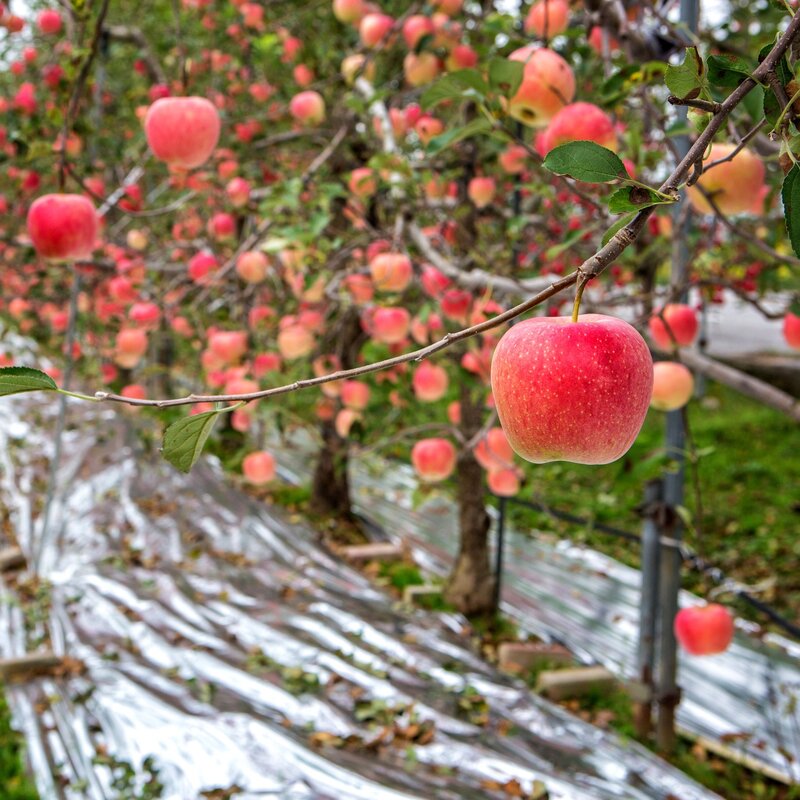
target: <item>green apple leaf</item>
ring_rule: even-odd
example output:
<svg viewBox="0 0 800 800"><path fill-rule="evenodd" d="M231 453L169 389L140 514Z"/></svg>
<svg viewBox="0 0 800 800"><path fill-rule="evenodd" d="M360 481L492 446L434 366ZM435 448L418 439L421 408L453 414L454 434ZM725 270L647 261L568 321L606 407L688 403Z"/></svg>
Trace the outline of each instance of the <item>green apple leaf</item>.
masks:
<svg viewBox="0 0 800 800"><path fill-rule="evenodd" d="M681 99L693 99L699 96L704 85L704 77L705 67L702 59L696 47L687 47L684 62L680 65L671 65L666 68L665 82L671 93Z"/></svg>
<svg viewBox="0 0 800 800"><path fill-rule="evenodd" d="M737 87L743 80L751 75L753 67L749 62L739 56L731 55L712 55L707 58L708 80L711 86L722 89L731 89Z"/></svg>
<svg viewBox="0 0 800 800"><path fill-rule="evenodd" d="M484 117L478 117L465 125L453 128L431 139L428 143L426 148L429 153L433 154L437 153L458 142L476 135L488 132L492 130L492 125L490 121Z"/></svg>
<svg viewBox="0 0 800 800"><path fill-rule="evenodd" d="M514 61L504 58L494 58L489 63L488 75L491 88L502 93L508 97L513 97L517 92L523 80L525 64L519 61Z"/></svg>
<svg viewBox="0 0 800 800"><path fill-rule="evenodd" d="M479 71L471 68L450 73L434 83L424 91L420 99L420 105L424 110L428 110L443 102L450 100L469 98L482 101L489 92L489 86Z"/></svg>
<svg viewBox="0 0 800 800"><path fill-rule="evenodd" d="M5 396L20 393L36 391L58 391L57 384L45 373L36 369L24 367L12 367L0 368L0 396Z"/></svg>
<svg viewBox="0 0 800 800"><path fill-rule="evenodd" d="M162 452L164 458L181 471L188 473L197 461L212 430L217 418L223 411L210 411L183 418L167 427L163 437Z"/></svg>
<svg viewBox="0 0 800 800"><path fill-rule="evenodd" d="M623 187L614 192L608 199L609 212L616 214L642 210L644 208L654 205L671 203L673 200L648 187L640 185L629 187Z"/></svg>
<svg viewBox="0 0 800 800"><path fill-rule="evenodd" d="M613 224L605 233L602 238L602 246L605 246L615 234L633 220L638 212L634 211L622 217Z"/></svg>
<svg viewBox="0 0 800 800"><path fill-rule="evenodd" d="M790 241L796 255L800 256L800 169L796 163L784 178L781 194L783 205L785 222Z"/></svg>
<svg viewBox="0 0 800 800"><path fill-rule="evenodd" d="M554 173L567 176L589 183L602 183L630 179L625 166L616 154L610 150L590 141L575 141L557 147L550 151L544 159L543 166Z"/></svg>

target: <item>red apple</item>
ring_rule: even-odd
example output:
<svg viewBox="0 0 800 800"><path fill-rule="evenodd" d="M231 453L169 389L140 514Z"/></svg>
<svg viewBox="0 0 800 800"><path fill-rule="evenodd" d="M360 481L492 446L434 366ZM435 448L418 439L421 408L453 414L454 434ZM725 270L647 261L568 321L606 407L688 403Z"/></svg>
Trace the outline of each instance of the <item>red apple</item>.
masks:
<svg viewBox="0 0 800 800"><path fill-rule="evenodd" d="M592 141L613 151L617 150L617 137L613 122L605 112L594 104L583 102L577 102L565 106L553 117L548 126L537 139L536 146L539 153L544 156L557 146L574 141Z"/></svg>
<svg viewBox="0 0 800 800"><path fill-rule="evenodd" d="M675 635L683 648L692 655L711 655L724 652L732 642L734 631L734 621L729 611L724 606L717 604L711 604L701 607L697 606L681 609L675 617L674 626Z"/></svg>
<svg viewBox="0 0 800 800"><path fill-rule="evenodd" d="M431 483L443 481L451 475L455 467L457 454L453 445L449 440L441 438L429 438L417 442L413 447L411 453L412 463L417 473L423 481Z"/></svg>
<svg viewBox="0 0 800 800"><path fill-rule="evenodd" d="M513 464L514 453L502 428L493 426L474 448L474 455L479 464L489 472L509 469Z"/></svg>
<svg viewBox="0 0 800 800"><path fill-rule="evenodd" d="M246 251L237 258L235 268L237 273L241 279L248 283L258 283L264 280L268 274L269 264L267 257L261 251Z"/></svg>
<svg viewBox="0 0 800 800"><path fill-rule="evenodd" d="M27 217L27 232L37 252L44 258L56 260L72 260L89 258L93 250L98 231L98 217L92 202L85 196L74 194L48 194L37 199L31 204Z"/></svg>
<svg viewBox="0 0 800 800"><path fill-rule="evenodd" d="M289 108L290 112L294 119L302 124L310 125L312 126L321 124L325 120L326 112L325 103L322 97L318 92L311 90L307 90L297 94L291 99Z"/></svg>
<svg viewBox="0 0 800 800"><path fill-rule="evenodd" d="M626 453L640 431L647 412L653 385L653 364L647 345L635 329L623 320L598 314L587 314L574 323L569 317L542 317L529 319L513 326L502 336L494 352L491 367L492 392L503 430L516 453L530 462L541 463L559 460L588 464L610 463Z"/></svg>
<svg viewBox="0 0 800 800"><path fill-rule="evenodd" d="M362 44L366 47L372 48L378 45L389 33L393 27L395 21L391 16L380 13L369 13L361 19L359 27L359 32Z"/></svg>
<svg viewBox="0 0 800 800"><path fill-rule="evenodd" d="M244 457L242 464L242 470L245 478L251 483L258 485L268 483L274 479L276 474L276 466L274 457L269 453L265 451L258 451L250 453Z"/></svg>
<svg viewBox="0 0 800 800"><path fill-rule="evenodd" d="M698 187L702 187L712 198L723 214L732 215L743 213L762 214L764 199L768 191L765 182L765 167L760 157L747 149L742 149L731 160L723 162L703 173L695 185L688 188L687 195L694 209L702 214L714 213L711 205L701 193ZM716 143L711 146L708 156L703 160L706 166L714 161L730 157L737 145L726 143Z"/></svg>
<svg viewBox="0 0 800 800"><path fill-rule="evenodd" d="M423 15L413 15L407 18L402 28L402 32L407 46L410 50L414 50L425 36L433 36L435 32L434 24L431 19Z"/></svg>
<svg viewBox="0 0 800 800"><path fill-rule="evenodd" d="M552 38L564 32L567 28L569 13L569 6L566 0L538 0L531 7L526 18L524 26L525 32L540 37Z"/></svg>
<svg viewBox="0 0 800 800"><path fill-rule="evenodd" d="M358 411L364 410L368 405L370 394L370 387L364 382L353 380L347 380L342 383L340 395L342 403L349 408Z"/></svg>
<svg viewBox="0 0 800 800"><path fill-rule="evenodd" d="M374 310L371 319L372 335L375 340L387 344L395 344L405 339L409 331L411 319L409 312L405 308L389 307L379 307Z"/></svg>
<svg viewBox="0 0 800 800"><path fill-rule="evenodd" d="M654 378L651 405L654 409L665 411L672 411L683 407L691 399L694 388L694 379L689 369L682 364L675 362L659 362L654 364Z"/></svg>
<svg viewBox="0 0 800 800"><path fill-rule="evenodd" d="M475 206L479 209L484 208L490 204L494 198L496 190L496 185L494 179L490 177L475 177L470 180L467 192L470 199Z"/></svg>
<svg viewBox="0 0 800 800"><path fill-rule="evenodd" d="M695 310L686 304L668 304L649 320L649 333L656 346L663 350L671 350L674 345L681 346L688 346L693 343L698 333L699 325Z"/></svg>
<svg viewBox="0 0 800 800"><path fill-rule="evenodd" d="M783 322L783 334L786 341L789 346L796 349L800 349L800 317L788 311Z"/></svg>
<svg viewBox="0 0 800 800"><path fill-rule="evenodd" d="M545 127L560 110L573 100L576 87L573 71L564 58L550 49L527 46L514 51L508 58L525 63L523 80L514 96L509 103L509 114L525 124L534 127Z"/></svg>
<svg viewBox="0 0 800 800"><path fill-rule="evenodd" d="M363 167L352 170L348 183L348 188L353 195L361 200L370 197L376 193L378 185L375 173L370 167Z"/></svg>
<svg viewBox="0 0 800 800"><path fill-rule="evenodd" d="M512 497L519 493L520 485L520 472L516 469L503 469L488 472L487 477L487 483L490 490L496 495L502 497Z"/></svg>
<svg viewBox="0 0 800 800"><path fill-rule="evenodd" d="M221 126L219 115L214 105L207 99L200 97L167 97L156 100L148 109L144 124L147 141L154 155L171 166L187 169L198 167L207 161L218 143Z"/></svg>
<svg viewBox="0 0 800 800"><path fill-rule="evenodd" d="M423 402L435 402L442 398L448 389L448 376L445 367L432 364L424 360L414 373L412 384L417 399Z"/></svg>
<svg viewBox="0 0 800 800"><path fill-rule="evenodd" d="M372 279L376 289L384 291L401 292L407 287L411 280L413 273L411 260L405 254L385 252L379 254L371 260L369 266Z"/></svg>
<svg viewBox="0 0 800 800"><path fill-rule="evenodd" d="M59 33L62 27L62 21L60 13L56 10L52 9L47 9L39 12L36 18L36 24L42 34L47 35L51 35Z"/></svg>

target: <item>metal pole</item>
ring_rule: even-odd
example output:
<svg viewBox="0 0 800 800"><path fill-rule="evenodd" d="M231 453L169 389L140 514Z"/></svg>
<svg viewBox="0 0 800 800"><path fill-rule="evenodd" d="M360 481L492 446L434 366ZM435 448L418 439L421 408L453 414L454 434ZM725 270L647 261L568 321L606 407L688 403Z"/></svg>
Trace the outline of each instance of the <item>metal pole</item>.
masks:
<svg viewBox="0 0 800 800"><path fill-rule="evenodd" d="M638 681L635 711L635 724L638 736L643 739L650 735L652 720L652 705L654 694L654 669L658 603L660 556L660 535L659 524L663 494L662 479L656 479L647 483L644 496L645 512L642 536L641 561L642 565L638 659Z"/></svg>
<svg viewBox="0 0 800 800"><path fill-rule="evenodd" d="M667 547L662 551L660 577L660 612L658 695L659 714L656 736L658 748L667 753L673 749L675 741L675 711L680 695L677 679L677 646L673 629L674 619L678 609L678 593L680 589L681 557L677 547ZM681 410L667 413L666 436L666 451L675 466L664 476L664 502L670 512L670 535L678 543L682 536L681 522L674 509L683 505L685 430ZM680 287L685 301L688 272L689 252L687 238L691 216L685 194L674 210L674 230L671 279L673 289ZM680 0L680 23L691 35L697 31L699 9L698 0ZM676 137L677 156L681 158L689 151L689 136ZM687 108L681 107L678 112L679 124L687 122Z"/></svg>
<svg viewBox="0 0 800 800"><path fill-rule="evenodd" d="M493 606L495 613L499 612L500 607L501 595L505 541L505 523L507 500L504 496L499 499L499 512L498 516L495 559L495 571L493 593Z"/></svg>

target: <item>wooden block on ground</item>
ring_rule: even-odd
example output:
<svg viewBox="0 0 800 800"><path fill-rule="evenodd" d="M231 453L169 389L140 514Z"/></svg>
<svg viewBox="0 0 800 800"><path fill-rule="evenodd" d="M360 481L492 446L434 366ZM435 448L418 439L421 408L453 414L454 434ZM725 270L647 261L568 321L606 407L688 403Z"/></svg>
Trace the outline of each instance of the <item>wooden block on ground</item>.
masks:
<svg viewBox="0 0 800 800"><path fill-rule="evenodd" d="M355 562L378 561L382 561L393 562L402 560L405 556L405 550L399 545L388 542L376 542L360 545L353 545L342 548L341 553L346 560Z"/></svg>
<svg viewBox="0 0 800 800"><path fill-rule="evenodd" d="M498 649L498 667L506 672L519 673L545 666L571 665L574 661L572 654L563 645L538 642L502 642Z"/></svg>
<svg viewBox="0 0 800 800"><path fill-rule="evenodd" d="M3 572L24 567L26 564L26 558L22 551L19 547L10 547L8 548L0 549L0 572Z"/></svg>
<svg viewBox="0 0 800 800"><path fill-rule="evenodd" d="M541 672L537 679L536 691L553 700L560 700L573 697L577 697L596 689L611 689L616 683L614 675L602 666L593 666Z"/></svg>
<svg viewBox="0 0 800 800"><path fill-rule="evenodd" d="M0 660L0 679L8 681L17 681L41 675L50 674L63 665L64 659L49 651L29 654L15 658Z"/></svg>
<svg viewBox="0 0 800 800"><path fill-rule="evenodd" d="M403 602L409 604L413 604L416 599L423 596L441 595L442 591L442 586L425 584L426 585L413 585L405 587L403 594Z"/></svg>

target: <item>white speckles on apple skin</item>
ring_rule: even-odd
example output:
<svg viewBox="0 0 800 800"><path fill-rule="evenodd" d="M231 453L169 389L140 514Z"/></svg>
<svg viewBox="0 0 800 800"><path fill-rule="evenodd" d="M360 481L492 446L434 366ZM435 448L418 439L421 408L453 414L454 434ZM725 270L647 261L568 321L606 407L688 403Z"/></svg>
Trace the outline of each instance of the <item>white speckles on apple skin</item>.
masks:
<svg viewBox="0 0 800 800"><path fill-rule="evenodd" d="M500 421L512 447L522 458L537 463L562 460L586 464L603 464L616 460L627 452L641 428L648 409L653 379L652 360L647 346L636 330L622 320L602 315L583 315L576 324L567 317L529 319L509 329L497 345L492 362L492 390Z"/></svg>

